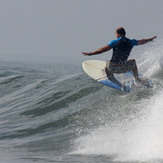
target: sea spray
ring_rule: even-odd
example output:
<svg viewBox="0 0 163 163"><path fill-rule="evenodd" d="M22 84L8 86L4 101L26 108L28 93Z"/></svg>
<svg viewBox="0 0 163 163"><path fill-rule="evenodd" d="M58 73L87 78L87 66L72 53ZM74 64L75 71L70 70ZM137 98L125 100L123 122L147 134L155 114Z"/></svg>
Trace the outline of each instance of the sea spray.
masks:
<svg viewBox="0 0 163 163"><path fill-rule="evenodd" d="M136 116L132 115L132 120L130 117L121 123L120 122L116 123L109 123L99 127L93 130L88 134L82 136L76 140L77 149L75 153L85 155L105 155L109 157L113 157L117 161L143 161L159 159L163 159L162 152L163 154L163 138L162 140L163 134L163 100L162 102L163 93L159 93L161 94L156 95L150 99L140 102L138 106L140 110L143 110L138 114L142 116Z"/></svg>
<svg viewBox="0 0 163 163"><path fill-rule="evenodd" d="M110 98L115 100L109 100L109 97L105 97L108 103L104 108L100 107L100 112L104 111L106 116L109 111L108 117L102 117L106 119L105 123L95 128L95 127L86 134L82 135L75 140L74 145L74 154L89 155L104 155L109 158L111 158L115 161L122 162L124 161L131 162L141 161L142 162L146 161L155 162L163 159L162 152L163 154L163 103L162 99L163 95L163 91L162 88L163 82L159 80L159 84L158 86L158 78L155 76L156 72L160 70L159 61L161 57L163 50L163 44L161 40L151 47L143 53L138 63L139 70L146 76L155 81L155 88L151 92L146 90L140 90L136 92L129 95L119 95L119 100L117 103L117 96L112 97ZM116 111L118 116L115 116L115 109ZM91 119L91 115L87 118ZM112 118L112 121L108 120Z"/></svg>
<svg viewBox="0 0 163 163"><path fill-rule="evenodd" d="M138 67L141 73L142 72L145 76L149 76L148 77L155 73L159 70L160 66L160 61L162 57L163 53L163 40L161 39L157 41L151 46L147 46L147 47L144 52L141 56L139 60L138 61Z"/></svg>

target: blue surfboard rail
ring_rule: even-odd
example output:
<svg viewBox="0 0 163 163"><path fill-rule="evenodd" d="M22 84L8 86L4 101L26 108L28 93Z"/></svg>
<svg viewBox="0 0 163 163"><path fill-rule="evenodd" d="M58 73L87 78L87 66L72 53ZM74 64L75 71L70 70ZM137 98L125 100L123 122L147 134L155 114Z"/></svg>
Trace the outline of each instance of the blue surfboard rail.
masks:
<svg viewBox="0 0 163 163"><path fill-rule="evenodd" d="M104 79L106 80L102 80L98 82L104 85L109 86L116 89L121 90L123 89L116 84L112 82L107 79Z"/></svg>

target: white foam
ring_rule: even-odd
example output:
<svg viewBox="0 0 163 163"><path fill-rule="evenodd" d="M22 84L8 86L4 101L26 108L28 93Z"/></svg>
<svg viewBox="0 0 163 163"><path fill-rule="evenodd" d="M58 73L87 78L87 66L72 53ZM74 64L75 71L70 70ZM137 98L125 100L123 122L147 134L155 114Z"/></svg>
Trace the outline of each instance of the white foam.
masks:
<svg viewBox="0 0 163 163"><path fill-rule="evenodd" d="M141 56L139 61L138 62L138 66L140 70L141 71L145 74L144 75L148 76L148 77L152 75L159 69L160 69L160 61L162 57L163 53L163 40L159 39L161 40L156 41L152 46L150 45L146 46L148 47L145 51Z"/></svg>
<svg viewBox="0 0 163 163"><path fill-rule="evenodd" d="M90 132L90 134L82 136L76 140L75 144L76 144L77 149L75 153L77 154L92 155L105 155L109 156L114 157L114 160L119 161L143 161L159 159L163 159L163 129L163 100L162 102L163 92L148 101L143 102L140 107L145 110L144 112L144 116L131 121L127 121L122 123L114 124L107 124L96 129Z"/></svg>
<svg viewBox="0 0 163 163"><path fill-rule="evenodd" d="M159 90L159 92L147 98L145 97L138 101L138 105L134 102L136 101L132 101L134 106L132 109L137 108L139 111L139 116L134 114L134 112L126 119L124 121L122 116L121 119L122 120L111 123L107 123L104 125L92 130L89 134L84 135L78 138L75 142L75 152L73 152L77 154L90 155L105 155L112 158L117 161L129 161L127 162L136 161L150 161L154 162L157 160L163 160L163 99L163 90ZM159 45L153 47L147 51L142 55L142 60L139 64L139 66L144 72L147 76L153 75L159 68L159 60L163 51L163 44L160 40ZM127 96L125 100L124 98L124 103L128 101ZM122 106L118 106L121 108Z"/></svg>

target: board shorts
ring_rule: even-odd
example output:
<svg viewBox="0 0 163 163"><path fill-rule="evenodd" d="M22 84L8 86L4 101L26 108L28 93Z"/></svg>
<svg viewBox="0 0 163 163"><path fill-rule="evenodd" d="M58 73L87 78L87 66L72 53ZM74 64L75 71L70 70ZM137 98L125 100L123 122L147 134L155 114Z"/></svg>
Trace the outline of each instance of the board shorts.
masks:
<svg viewBox="0 0 163 163"><path fill-rule="evenodd" d="M136 65L136 63L134 59L130 60L129 59L126 63L122 64L114 64L109 61L106 62L106 67L109 73L116 73L120 74L121 73L125 73L134 69Z"/></svg>

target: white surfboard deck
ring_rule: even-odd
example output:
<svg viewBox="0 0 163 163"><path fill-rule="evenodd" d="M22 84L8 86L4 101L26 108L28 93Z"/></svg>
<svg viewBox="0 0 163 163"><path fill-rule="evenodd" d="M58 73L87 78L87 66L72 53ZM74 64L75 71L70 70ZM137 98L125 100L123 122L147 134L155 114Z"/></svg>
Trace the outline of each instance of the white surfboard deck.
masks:
<svg viewBox="0 0 163 163"><path fill-rule="evenodd" d="M82 67L83 65L83 69L87 75L88 75L92 78L100 83L113 88L123 91L130 92L133 88L137 87L141 87L135 82L135 78L133 76L131 71L126 73L118 74L115 73L114 75L117 80L121 83L122 86L120 86L110 81L107 77L105 71L106 62L105 61L97 60L89 60L84 62L83 61ZM144 85L143 86L144 87L152 88L154 85L151 80L147 79L145 79L146 81ZM125 86L125 90L124 88L123 86ZM141 75L140 75L141 77L143 76ZM142 84L141 86L142 88Z"/></svg>

